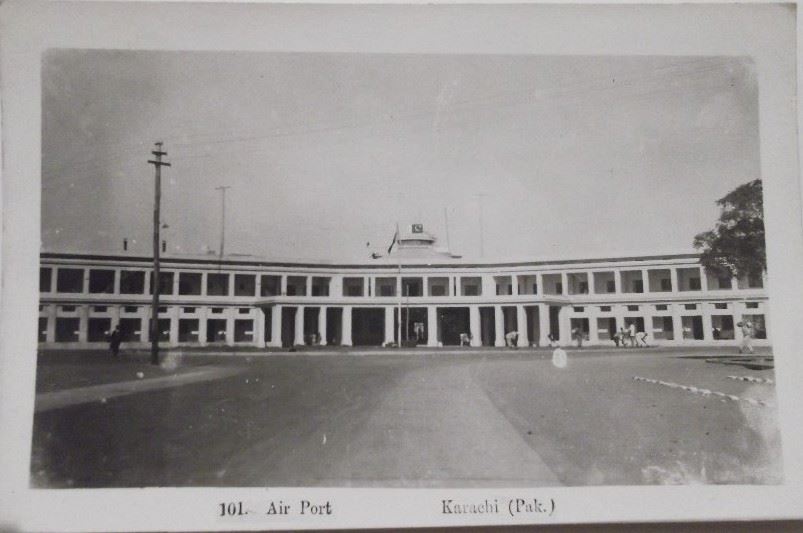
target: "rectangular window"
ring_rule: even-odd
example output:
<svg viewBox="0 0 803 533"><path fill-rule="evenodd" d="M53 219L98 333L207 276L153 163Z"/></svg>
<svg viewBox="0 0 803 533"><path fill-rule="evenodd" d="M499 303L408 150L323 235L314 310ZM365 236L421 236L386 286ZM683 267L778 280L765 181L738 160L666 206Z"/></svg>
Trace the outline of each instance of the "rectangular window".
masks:
<svg viewBox="0 0 803 533"><path fill-rule="evenodd" d="M435 285L431 286L430 291L432 296L445 296L446 288L445 286L441 285Z"/></svg>
<svg viewBox="0 0 803 533"><path fill-rule="evenodd" d="M463 288L463 295L466 296L478 296L479 294L479 290L478 286L474 285L465 285Z"/></svg>
<svg viewBox="0 0 803 533"><path fill-rule="evenodd" d="M714 303L714 308L717 309L728 309L728 304L726 303Z"/></svg>
<svg viewBox="0 0 803 533"><path fill-rule="evenodd" d="M394 295L394 287L387 285L384 285L380 286L380 296L387 297L395 296Z"/></svg>
<svg viewBox="0 0 803 533"><path fill-rule="evenodd" d="M251 309L249 308L239 308L238 311L239 314L249 314Z"/></svg>
<svg viewBox="0 0 803 533"><path fill-rule="evenodd" d="M701 278L697 277L692 277L688 279L689 285L689 290L701 290Z"/></svg>
<svg viewBox="0 0 803 533"><path fill-rule="evenodd" d="M573 309L574 312L580 313L584 312L584 307L582 306L577 306L573 307Z"/></svg>
<svg viewBox="0 0 803 533"><path fill-rule="evenodd" d="M639 279L635 279L637 280L633 280L633 289L634 293L643 293L644 291L644 285L643 280Z"/></svg>
<svg viewBox="0 0 803 533"><path fill-rule="evenodd" d="M74 305L63 305L59 307L62 312L75 312L76 310L76 306Z"/></svg>
<svg viewBox="0 0 803 533"><path fill-rule="evenodd" d="M763 279L761 275L752 275L748 277L748 288L763 288Z"/></svg>
<svg viewBox="0 0 803 533"><path fill-rule="evenodd" d="M142 321L138 318L121 318L119 322L122 342L139 342L141 339L141 333Z"/></svg>
<svg viewBox="0 0 803 533"><path fill-rule="evenodd" d="M201 295L202 277L202 273L197 273L183 272L179 274L179 295Z"/></svg>
<svg viewBox="0 0 803 533"><path fill-rule="evenodd" d="M145 275L145 271L126 271L124 270L120 272L120 294L144 294Z"/></svg>
<svg viewBox="0 0 803 533"><path fill-rule="evenodd" d="M55 325L55 342L77 342L79 338L80 318L69 318L57 317Z"/></svg>
<svg viewBox="0 0 803 533"><path fill-rule="evenodd" d="M639 310L639 306L637 305L628 305L627 308L628 311L637 311Z"/></svg>
<svg viewBox="0 0 803 533"><path fill-rule="evenodd" d="M685 304L684 307L687 310L693 310L697 309L697 304Z"/></svg>
<svg viewBox="0 0 803 533"><path fill-rule="evenodd" d="M238 319L234 321L234 342L252 342L254 338L254 324L253 320L248 320Z"/></svg>
<svg viewBox="0 0 803 533"><path fill-rule="evenodd" d="M89 318L88 323L87 340L90 342L102 342L106 341L111 329L111 318Z"/></svg>
<svg viewBox="0 0 803 533"><path fill-rule="evenodd" d="M611 306L601 306L600 309L601 312L610 312L611 310Z"/></svg>
<svg viewBox="0 0 803 533"><path fill-rule="evenodd" d="M39 288L40 292L51 292L52 288L52 268L42 267L40 270L40 275Z"/></svg>
<svg viewBox="0 0 803 533"><path fill-rule="evenodd" d="M158 309L158 313L163 314L168 312L168 308L166 307L159 307Z"/></svg>
<svg viewBox="0 0 803 533"><path fill-rule="evenodd" d="M718 285L720 289L731 289L732 287L732 278L728 277L722 277L718 278Z"/></svg>
<svg viewBox="0 0 803 533"><path fill-rule="evenodd" d="M138 307L136 306L125 306L123 310L124 310L125 313L137 313L138 311Z"/></svg>
<svg viewBox="0 0 803 533"><path fill-rule="evenodd" d="M83 281L84 271L83 269L59 268L57 272L57 292L64 293L81 293L83 290Z"/></svg>
<svg viewBox="0 0 803 533"><path fill-rule="evenodd" d="M222 314L223 312L223 308L217 307L211 309L211 313L216 314Z"/></svg>
<svg viewBox="0 0 803 533"><path fill-rule="evenodd" d="M665 304L658 304L655 306L657 311L666 311L668 308L669 307Z"/></svg>
<svg viewBox="0 0 803 533"><path fill-rule="evenodd" d="M229 293L229 274L209 273L207 276L207 295L212 296L227 296Z"/></svg>
<svg viewBox="0 0 803 533"><path fill-rule="evenodd" d="M107 311L107 306L93 306L93 311L97 313L103 313Z"/></svg>
<svg viewBox="0 0 803 533"><path fill-rule="evenodd" d="M89 292L95 294L103 293L106 294L111 294L114 292L115 274L115 270L99 270L91 269L89 272Z"/></svg>
<svg viewBox="0 0 803 533"><path fill-rule="evenodd" d="M616 289L616 287L615 280L607 280L606 283L606 292L609 293L614 293Z"/></svg>
<svg viewBox="0 0 803 533"><path fill-rule="evenodd" d="M173 288L174 272L164 272L160 271L159 276L160 281L159 288L159 293L166 295L173 295ZM153 289L154 285L153 280L153 272L149 273L150 286L149 293L153 295Z"/></svg>
<svg viewBox="0 0 803 533"><path fill-rule="evenodd" d="M196 312L196 308L194 307L185 307L182 309L183 313L190 314L192 314Z"/></svg>
<svg viewBox="0 0 803 533"><path fill-rule="evenodd" d="M556 283L555 284L555 288L556 294L563 294L563 287L562 282L558 282Z"/></svg>
<svg viewBox="0 0 803 533"><path fill-rule="evenodd" d="M256 288L256 279L255 275L241 274L235 274L235 296L254 296Z"/></svg>
<svg viewBox="0 0 803 533"><path fill-rule="evenodd" d="M662 278L660 281L660 285L661 291L670 291L672 290L671 283L671 279L669 278Z"/></svg>
<svg viewBox="0 0 803 533"><path fill-rule="evenodd" d="M272 275L262 275L261 280L260 295L264 297L265 296L274 296L279 295L280 289L280 276Z"/></svg>
<svg viewBox="0 0 803 533"><path fill-rule="evenodd" d="M746 302L745 307L751 309L756 309L759 307L759 303L757 302Z"/></svg>
<svg viewBox="0 0 803 533"><path fill-rule="evenodd" d="M185 343L190 342L194 343L199 341L199 319L179 319L179 342Z"/></svg>

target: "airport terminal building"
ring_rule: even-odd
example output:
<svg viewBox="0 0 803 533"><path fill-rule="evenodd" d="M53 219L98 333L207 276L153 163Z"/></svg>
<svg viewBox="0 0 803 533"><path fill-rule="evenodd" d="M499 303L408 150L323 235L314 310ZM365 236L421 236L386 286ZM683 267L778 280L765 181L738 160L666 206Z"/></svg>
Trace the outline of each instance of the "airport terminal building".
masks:
<svg viewBox="0 0 803 533"><path fill-rule="evenodd" d="M391 253L356 264L275 261L239 256L163 256L159 282L158 333L163 346L247 346L278 349L301 345L382 346L401 342L433 347L458 345L467 340L471 346L504 346L506 333L516 330L518 346L546 346L550 336L563 346L574 342L572 332L581 332L585 344L613 346L612 335L633 322L650 344L733 345L741 342L740 321L751 321L757 344L768 343L769 316L765 278L744 279L712 277L701 268L698 254L686 254L497 263L468 261L436 247L436 238L415 224L409 231L400 234ZM85 348L106 346L109 332L119 323L126 348L149 343L153 281L151 257L125 254L42 253L40 272L39 341L41 348Z"/></svg>

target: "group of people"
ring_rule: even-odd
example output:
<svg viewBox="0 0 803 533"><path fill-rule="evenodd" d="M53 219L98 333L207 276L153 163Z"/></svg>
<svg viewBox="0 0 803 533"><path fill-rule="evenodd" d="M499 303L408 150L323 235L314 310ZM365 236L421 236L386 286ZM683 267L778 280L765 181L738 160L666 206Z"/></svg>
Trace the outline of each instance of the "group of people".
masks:
<svg viewBox="0 0 803 533"><path fill-rule="evenodd" d="M631 322L627 328L623 327L611 335L611 338L617 347L648 347L647 338L648 334L644 331L638 331L636 327L635 323Z"/></svg>

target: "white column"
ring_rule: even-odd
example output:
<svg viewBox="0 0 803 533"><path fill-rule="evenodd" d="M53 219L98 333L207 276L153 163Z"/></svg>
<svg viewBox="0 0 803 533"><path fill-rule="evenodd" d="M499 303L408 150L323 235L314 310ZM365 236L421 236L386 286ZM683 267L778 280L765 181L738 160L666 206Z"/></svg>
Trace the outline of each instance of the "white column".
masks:
<svg viewBox="0 0 803 533"><path fill-rule="evenodd" d="M568 276L566 272L562 272L561 275L561 281L562 289L561 294L564 295L568 295L569 293Z"/></svg>
<svg viewBox="0 0 803 533"><path fill-rule="evenodd" d="M470 342L473 347L481 346L481 332L480 317L479 306L473 305L469 307L470 313L470 330L471 338Z"/></svg>
<svg viewBox="0 0 803 533"><path fill-rule="evenodd" d="M549 346L549 338L548 340L550 322L549 317L549 305L543 304L539 306L539 346Z"/></svg>
<svg viewBox="0 0 803 533"><path fill-rule="evenodd" d="M560 331L559 330L560 344L563 345L567 345L571 344L571 337L569 313L570 307L566 305L560 307L559 313L559 317Z"/></svg>
<svg viewBox="0 0 803 533"><path fill-rule="evenodd" d="M280 348L282 345L282 322L283 306L279 305L274 305L271 309L271 339L268 346Z"/></svg>
<svg viewBox="0 0 803 533"><path fill-rule="evenodd" d="M318 325L318 329L320 340L320 345L325 346L327 343L327 324L326 320L327 314L327 307L322 305L319 309Z"/></svg>
<svg viewBox="0 0 803 533"><path fill-rule="evenodd" d="M703 330L703 339L706 341L713 341L713 326L711 314L710 304L701 301L700 305L702 314Z"/></svg>
<svg viewBox="0 0 803 533"><path fill-rule="evenodd" d="M256 347L264 347L266 342L264 334L265 332L265 323L266 319L264 311L260 308L257 308L253 318L253 345Z"/></svg>
<svg viewBox="0 0 803 533"><path fill-rule="evenodd" d="M594 282L594 276L592 271L590 271L586 273L587 277L588 291L589 294L595 294L596 292L596 288Z"/></svg>
<svg viewBox="0 0 803 533"><path fill-rule="evenodd" d="M647 335L646 339L648 344L654 344L654 336L652 320L653 313L654 307L653 305L644 304L643 306L644 331Z"/></svg>
<svg viewBox="0 0 803 533"><path fill-rule="evenodd" d="M204 306L197 307L198 325L198 344L201 346L207 346L207 319L208 307Z"/></svg>
<svg viewBox="0 0 803 533"><path fill-rule="evenodd" d="M524 305L516 305L517 322L518 342L518 347L525 347L529 346L529 341L528 336L526 311Z"/></svg>
<svg viewBox="0 0 803 533"><path fill-rule="evenodd" d="M169 346L176 346L178 343L178 334L179 330L178 327L180 312L180 307L176 306L172 306L169 313L170 319Z"/></svg>
<svg viewBox="0 0 803 533"><path fill-rule="evenodd" d="M280 295L283 296L287 295L287 291L288 275L284 274L280 276Z"/></svg>
<svg viewBox="0 0 803 533"><path fill-rule="evenodd" d="M624 327L624 319L625 309L626 309L624 305L613 305L612 308L616 323L616 330L617 332Z"/></svg>
<svg viewBox="0 0 803 533"><path fill-rule="evenodd" d="M228 346L234 346L234 319L231 313L235 313L238 310L235 308L229 308L225 310L225 344Z"/></svg>
<svg viewBox="0 0 803 533"><path fill-rule="evenodd" d="M647 293L651 292L649 284L649 270L647 269L643 269L641 270L643 289L643 293Z"/></svg>
<svg viewBox="0 0 803 533"><path fill-rule="evenodd" d="M597 318L597 312L598 308L596 306L592 306L588 305L590 306L586 306L587 314L589 322L589 344L594 345L599 344L599 336Z"/></svg>
<svg viewBox="0 0 803 533"><path fill-rule="evenodd" d="M499 305L494 305L495 331L495 339L494 346L500 347L505 345L504 336L504 319L502 311L502 307Z"/></svg>
<svg viewBox="0 0 803 533"><path fill-rule="evenodd" d="M519 279L518 281L519 276L517 275L513 275L512 273L511 277L512 293L513 296L518 296L519 294Z"/></svg>
<svg viewBox="0 0 803 533"><path fill-rule="evenodd" d="M541 273L536 273L536 291L537 295L539 295L543 297L544 293L543 276Z"/></svg>
<svg viewBox="0 0 803 533"><path fill-rule="evenodd" d="M346 346L352 346L352 306L343 306L342 311L342 326L341 345Z"/></svg>
<svg viewBox="0 0 803 533"><path fill-rule="evenodd" d="M77 314L79 321L78 342L83 343L87 343L88 333L88 326L89 310L89 306L81 305L77 307Z"/></svg>
<svg viewBox="0 0 803 533"><path fill-rule="evenodd" d="M679 292L679 281L677 267L672 266L671 268L670 266L671 291L673 293Z"/></svg>
<svg viewBox="0 0 803 533"><path fill-rule="evenodd" d="M385 344L395 343L395 329L394 312L395 308L391 306L385 306L384 310L385 314L385 329L384 340Z"/></svg>
<svg viewBox="0 0 803 533"><path fill-rule="evenodd" d="M307 275L305 279L306 279L306 281L305 296L307 296L308 297L312 295L312 275Z"/></svg>
<svg viewBox="0 0 803 533"><path fill-rule="evenodd" d="M437 314L437 306L427 306L427 333L428 337L427 346L432 347L437 347L438 345Z"/></svg>
<svg viewBox="0 0 803 533"><path fill-rule="evenodd" d="M296 308L295 326L294 339L294 345L304 345L304 306L298 305Z"/></svg>
<svg viewBox="0 0 803 533"><path fill-rule="evenodd" d="M55 325L57 312L56 314L57 305L47 305L45 309L47 313L46 343L55 343L55 333L56 329ZM116 310L116 314L119 322L120 306L114 306L113 310ZM113 321L113 325L117 323ZM51 286L55 288L55 285Z"/></svg>
<svg viewBox="0 0 803 533"><path fill-rule="evenodd" d="M672 314L674 342L677 343L684 343L683 332L682 318L680 312L680 304L672 304L671 306Z"/></svg>
<svg viewBox="0 0 803 533"><path fill-rule="evenodd" d="M707 292L709 290L708 285L708 277L706 272L704 268L701 267L699 268L701 284L701 289L703 292Z"/></svg>

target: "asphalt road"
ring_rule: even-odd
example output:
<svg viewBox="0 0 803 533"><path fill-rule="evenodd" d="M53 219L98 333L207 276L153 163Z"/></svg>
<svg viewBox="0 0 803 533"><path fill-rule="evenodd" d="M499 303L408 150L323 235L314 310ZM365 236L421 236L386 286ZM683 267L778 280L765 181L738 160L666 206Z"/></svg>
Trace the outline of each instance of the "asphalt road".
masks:
<svg viewBox="0 0 803 533"><path fill-rule="evenodd" d="M593 351L570 353L568 366L558 369L544 352L442 354L333 356L299 354L258 358L220 358L187 364L137 377L139 362L102 363L77 359L69 364L40 363L40 389L44 395L56 392L64 398L35 413L31 471L32 487L252 486L459 487L688 483L778 483L782 476L773 384L729 378L773 379L772 369L706 362L707 350ZM167 372L182 375L174 384L164 377ZM75 375L94 376L91 385Z"/></svg>

